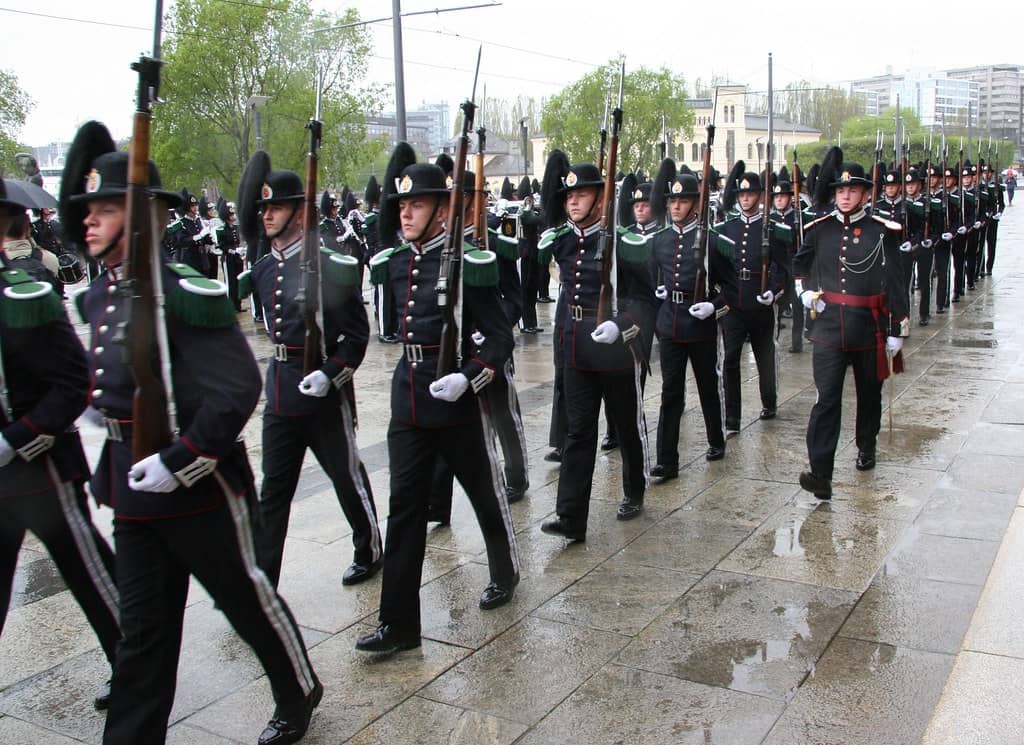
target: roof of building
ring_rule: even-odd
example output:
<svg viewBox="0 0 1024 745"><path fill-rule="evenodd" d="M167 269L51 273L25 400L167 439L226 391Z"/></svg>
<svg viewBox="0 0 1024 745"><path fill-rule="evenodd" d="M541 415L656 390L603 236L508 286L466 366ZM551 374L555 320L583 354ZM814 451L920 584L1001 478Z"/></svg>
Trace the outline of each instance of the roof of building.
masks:
<svg viewBox="0 0 1024 745"><path fill-rule="evenodd" d="M774 131L796 132L821 135L821 131L811 127L776 117L773 122ZM743 114L747 130L764 131L768 131L768 116L764 114L747 113Z"/></svg>

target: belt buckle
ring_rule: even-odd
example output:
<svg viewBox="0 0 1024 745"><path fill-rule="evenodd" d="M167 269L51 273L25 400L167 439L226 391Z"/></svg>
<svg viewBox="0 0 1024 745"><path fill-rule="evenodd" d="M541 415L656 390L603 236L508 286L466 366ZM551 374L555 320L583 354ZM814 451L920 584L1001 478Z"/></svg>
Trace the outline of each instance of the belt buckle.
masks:
<svg viewBox="0 0 1024 745"><path fill-rule="evenodd" d="M685 303L684 295L684 291L673 290L671 293L671 299L673 303L681 305Z"/></svg>
<svg viewBox="0 0 1024 745"><path fill-rule="evenodd" d="M422 345L418 344L405 344L405 352L407 360L415 363L422 362L424 358Z"/></svg>
<svg viewBox="0 0 1024 745"><path fill-rule="evenodd" d="M572 317L574 321L583 321L583 310L582 306L576 305L571 306Z"/></svg>
<svg viewBox="0 0 1024 745"><path fill-rule="evenodd" d="M751 279L751 274L750 270L746 268L741 268L739 275L739 279L742 281L747 281Z"/></svg>
<svg viewBox="0 0 1024 745"><path fill-rule="evenodd" d="M120 420L113 418L105 418L104 422L107 432L107 438L117 442L124 442L123 432Z"/></svg>
<svg viewBox="0 0 1024 745"><path fill-rule="evenodd" d="M274 346L274 359L280 362L286 362L288 359L288 352L286 344L278 344Z"/></svg>

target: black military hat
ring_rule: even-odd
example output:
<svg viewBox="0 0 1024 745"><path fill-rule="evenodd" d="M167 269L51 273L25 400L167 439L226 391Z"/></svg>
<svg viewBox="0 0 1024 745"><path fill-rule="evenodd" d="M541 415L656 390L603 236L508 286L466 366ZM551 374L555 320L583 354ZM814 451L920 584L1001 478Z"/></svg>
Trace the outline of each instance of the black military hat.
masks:
<svg viewBox="0 0 1024 745"><path fill-rule="evenodd" d="M942 174L946 178L958 178L959 174L959 164L947 164Z"/></svg>
<svg viewBox="0 0 1024 745"><path fill-rule="evenodd" d="M640 202L649 202L651 198L653 182L649 181L639 181L628 195L630 205Z"/></svg>
<svg viewBox="0 0 1024 745"><path fill-rule="evenodd" d="M524 176L521 180L517 189L517 199L522 200L532 196L532 190L530 181L528 177Z"/></svg>
<svg viewBox="0 0 1024 745"><path fill-rule="evenodd" d="M771 181L771 193L774 195L791 195L793 192L793 186L787 166L783 166L777 175L773 173Z"/></svg>
<svg viewBox="0 0 1024 745"><path fill-rule="evenodd" d="M748 171L741 174L736 180L735 189L737 194L747 192L761 192L763 188L762 180L760 174Z"/></svg>
<svg viewBox="0 0 1024 745"><path fill-rule="evenodd" d="M431 194L449 194L449 179L439 166L427 163L414 163L405 167L394 181L393 188L389 189L385 185L385 199L398 199Z"/></svg>
<svg viewBox="0 0 1024 745"><path fill-rule="evenodd" d="M665 196L669 199L678 198L698 198L700 193L700 187L696 174L680 172L676 176L671 182L666 185L666 192Z"/></svg>
<svg viewBox="0 0 1024 745"><path fill-rule="evenodd" d="M900 185L903 181L902 174L899 166L889 169L884 172L881 177L881 182L883 186Z"/></svg>
<svg viewBox="0 0 1024 745"><path fill-rule="evenodd" d="M189 191L187 187L183 187L180 193L181 201L177 209L178 215L184 215L188 212L192 205L196 205L199 209L199 199Z"/></svg>
<svg viewBox="0 0 1024 745"><path fill-rule="evenodd" d="M942 175L941 164L937 163L930 163L927 169L926 175L929 177L941 177Z"/></svg>
<svg viewBox="0 0 1024 745"><path fill-rule="evenodd" d="M541 192L541 184L535 177L531 183L533 193L538 194Z"/></svg>
<svg viewBox="0 0 1024 745"><path fill-rule="evenodd" d="M209 213L215 209L215 205L209 202L204 195L199 201L199 214L204 218L209 218Z"/></svg>
<svg viewBox="0 0 1024 745"><path fill-rule="evenodd" d="M339 203L337 197L328 190L325 190L321 196L320 205L320 212L321 216L326 217L331 210L339 208Z"/></svg>
<svg viewBox="0 0 1024 745"><path fill-rule="evenodd" d="M226 223L231 215L235 215L234 204L225 200L224 197L219 197L216 207L217 213L221 220Z"/></svg>
<svg viewBox="0 0 1024 745"><path fill-rule="evenodd" d="M435 160L435 165L439 167L446 176L450 176L454 171L455 165L453 158L449 154L441 152Z"/></svg>
<svg viewBox="0 0 1024 745"><path fill-rule="evenodd" d="M376 204L380 201L380 187L374 175L371 175L367 183L364 193L364 201L368 208Z"/></svg>
<svg viewBox="0 0 1024 745"><path fill-rule="evenodd" d="M250 157L241 176L236 204L237 204L239 229L246 243L251 247L259 245L261 233L259 201L264 183L271 170L271 162L266 150L257 150Z"/></svg>
<svg viewBox="0 0 1024 745"><path fill-rule="evenodd" d="M305 197L304 188L300 177L295 171L281 169L273 171L267 174L260 188L259 197L255 203L259 205L302 201Z"/></svg>
<svg viewBox="0 0 1024 745"><path fill-rule="evenodd" d="M503 181L500 192L500 199L511 200L515 199L513 186L507 175Z"/></svg>
<svg viewBox="0 0 1024 745"><path fill-rule="evenodd" d="M925 175L923 167L914 166L910 166L903 177L903 183L922 182L925 180Z"/></svg>
<svg viewBox="0 0 1024 745"><path fill-rule="evenodd" d="M476 177L474 172L467 170L463 174L462 189L465 194L471 194L475 192L476 186ZM452 182L450 176L447 183L451 184Z"/></svg>
<svg viewBox="0 0 1024 745"><path fill-rule="evenodd" d="M561 193L566 194L573 190L584 188L604 185L604 179L601 175L596 165L588 163L571 165L561 180Z"/></svg>
<svg viewBox="0 0 1024 745"><path fill-rule="evenodd" d="M358 201L354 192L348 191L343 201L343 206L346 215L348 214L357 208Z"/></svg>
<svg viewBox="0 0 1024 745"><path fill-rule="evenodd" d="M864 168L860 163L847 162L841 164L834 175L834 179L829 185L834 188L840 186L857 185L872 186L872 182L870 178L866 177Z"/></svg>
<svg viewBox="0 0 1024 745"><path fill-rule="evenodd" d="M976 167L968 158L963 164L962 168L961 175L965 176L974 175L976 172Z"/></svg>

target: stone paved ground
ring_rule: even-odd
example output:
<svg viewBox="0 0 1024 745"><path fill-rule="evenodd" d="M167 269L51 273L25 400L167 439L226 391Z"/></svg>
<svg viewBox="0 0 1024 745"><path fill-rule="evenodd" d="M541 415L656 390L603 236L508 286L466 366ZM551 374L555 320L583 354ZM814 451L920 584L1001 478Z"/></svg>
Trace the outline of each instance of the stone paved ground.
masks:
<svg viewBox="0 0 1024 745"><path fill-rule="evenodd" d="M544 461L551 392L551 305L539 306L547 334L518 338L516 361L531 461L529 497L513 507L524 575L513 604L485 614L475 606L488 577L482 542L467 501L457 494L453 525L430 530L423 580L423 648L380 660L353 651L354 639L374 626L380 579L352 588L341 587L340 575L352 557L349 531L317 465L308 461L294 506L280 589L296 614L326 691L305 743L463 743L470 744L753 743L917 743L925 732L952 669L1024 483L1024 261L1019 254L1024 218L1016 207L1002 220L997 274L927 328L915 326L907 346L907 372L895 381L895 431L880 436L878 469L866 474L853 469L852 390L848 398L833 502L820 504L798 488L807 416L814 399L809 352L789 354L782 343L779 418L760 422L752 357L744 358L744 425L722 462L706 464L699 410L684 415L680 479L650 488L644 516L626 524L614 520L620 485L618 454L598 457L588 541L576 546L540 533L539 525L553 510L557 471ZM91 708L92 693L110 673L90 629L37 540L27 539L20 558L13 603L0 644L0 744L62 745L99 742L104 717ZM192 588L169 743L195 745L253 743L272 710L267 679L200 587ZM399 349L374 342L359 376L360 443L382 517L387 511L386 433L389 377ZM955 676L963 688L998 669L1021 690L1020 637L1001 620L1014 617L1020 593L986 623L1011 639L985 666L962 654ZM957 733L978 703L944 705L930 742L997 742L998 716L984 737ZM645 396L648 426L655 428L660 377L657 362ZM259 416L246 428L254 465L259 463ZM268 349L246 315L242 320L264 365ZM95 458L102 435L83 424L88 451ZM110 512L102 509L94 517L109 536ZM697 401L691 379L687 399Z"/></svg>

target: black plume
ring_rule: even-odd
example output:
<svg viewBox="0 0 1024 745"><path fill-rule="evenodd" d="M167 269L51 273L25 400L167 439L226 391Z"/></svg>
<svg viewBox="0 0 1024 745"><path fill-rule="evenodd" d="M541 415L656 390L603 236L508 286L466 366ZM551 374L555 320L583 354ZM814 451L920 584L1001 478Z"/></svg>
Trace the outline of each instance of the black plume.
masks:
<svg viewBox="0 0 1024 745"><path fill-rule="evenodd" d="M381 190L379 185L374 175L371 175L367 183L364 194L364 198L366 209L368 211L379 202Z"/></svg>
<svg viewBox="0 0 1024 745"><path fill-rule="evenodd" d="M677 175L693 175L696 177L697 175L689 166L684 163L678 167Z"/></svg>
<svg viewBox="0 0 1024 745"><path fill-rule="evenodd" d="M727 177L725 185L720 200L721 208L724 213L730 212L735 206L737 199L737 186L739 181L746 169L744 160L738 160L734 165Z"/></svg>
<svg viewBox="0 0 1024 745"><path fill-rule="evenodd" d="M621 183L619 191L617 221L620 226L632 225L635 221L632 209L631 201L632 195L639 183L638 178L635 174L631 173L624 177Z"/></svg>
<svg viewBox="0 0 1024 745"><path fill-rule="evenodd" d="M439 166L447 177L453 174L455 166L454 159L446 153L442 153L435 159L435 165Z"/></svg>
<svg viewBox="0 0 1024 745"><path fill-rule="evenodd" d="M532 195L530 181L528 177L524 176L521 180L517 190L517 199L522 200Z"/></svg>
<svg viewBox="0 0 1024 745"><path fill-rule="evenodd" d="M398 208L398 200L391 196L397 193L396 182L405 168L416 163L417 157L415 151L409 143L403 141L397 144L392 154L387 167L381 192L381 202L379 232L379 239L382 246L389 247L397 245L402 241L398 234L400 227ZM449 162L454 162L448 157Z"/></svg>
<svg viewBox="0 0 1024 745"><path fill-rule="evenodd" d="M66 242L78 252L85 254L85 227L83 221L87 213L87 206L81 202L71 202L70 197L74 195L84 193L86 178L92 168L93 161L100 155L116 151L116 144L105 126L98 121L88 121L79 129L67 153L62 177L59 201L60 214L65 233Z"/></svg>
<svg viewBox="0 0 1024 745"><path fill-rule="evenodd" d="M820 165L815 162L810 168L806 175L805 180L808 196L813 195L816 187L817 180L820 170Z"/></svg>
<svg viewBox="0 0 1024 745"><path fill-rule="evenodd" d="M534 178L531 184L532 192L535 194L539 194L541 191L541 186L538 180Z"/></svg>
<svg viewBox="0 0 1024 745"><path fill-rule="evenodd" d="M778 174L778 180L785 182L790 182L790 176L787 166L783 165Z"/></svg>
<svg viewBox="0 0 1024 745"><path fill-rule="evenodd" d="M219 197L215 208L219 218L226 223L228 216L228 204L224 197Z"/></svg>
<svg viewBox="0 0 1024 745"><path fill-rule="evenodd" d="M500 192L500 198L507 200L512 200L514 197L514 190L511 182L507 176L506 176L503 181Z"/></svg>
<svg viewBox="0 0 1024 745"><path fill-rule="evenodd" d="M824 208L832 202L832 191L831 184L836 180L843 161L843 151L837 146L833 146L826 153L817 176L812 198L814 206Z"/></svg>
<svg viewBox="0 0 1024 745"><path fill-rule="evenodd" d="M546 228L554 227L563 223L566 219L564 200L561 193L563 185L562 180L569 172L570 164L567 156L561 149L554 149L548 158L543 179L541 195L541 200Z"/></svg>
<svg viewBox="0 0 1024 745"><path fill-rule="evenodd" d="M262 187L271 171L271 161L268 153L263 150L257 150L250 157L241 176L236 207L239 229L244 241L251 249L259 244L261 234L260 208L256 203L262 196Z"/></svg>
<svg viewBox="0 0 1024 745"><path fill-rule="evenodd" d="M651 199L652 215L660 224L665 218L667 203L667 193L670 186L676 179L678 172L674 160L666 157L660 164L652 189Z"/></svg>

